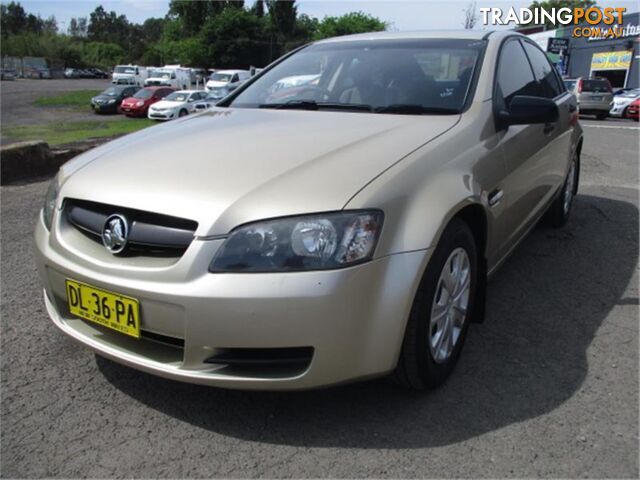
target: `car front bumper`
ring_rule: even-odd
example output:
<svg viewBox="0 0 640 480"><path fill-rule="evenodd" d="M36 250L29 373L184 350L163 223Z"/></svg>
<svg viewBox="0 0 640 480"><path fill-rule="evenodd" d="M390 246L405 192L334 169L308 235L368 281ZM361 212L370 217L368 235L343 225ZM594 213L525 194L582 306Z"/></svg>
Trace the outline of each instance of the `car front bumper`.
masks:
<svg viewBox="0 0 640 480"><path fill-rule="evenodd" d="M158 120L170 120L178 117L177 113L173 110L168 110L160 112L155 110L149 109L147 115L149 119Z"/></svg>
<svg viewBox="0 0 640 480"><path fill-rule="evenodd" d="M63 248L55 233L49 234L40 218L35 234L36 255L39 274L44 287L45 304L50 317L59 329L103 356L137 369L175 380L230 388L251 389L302 389L329 385L385 374L394 368L400 351L406 323L421 274L432 250L426 250L390 255L347 269L296 273L212 274L207 271L208 264L224 240L195 240L176 264L157 269L115 270ZM136 298L140 301L142 339L138 340L73 317L67 311L65 282L68 278ZM294 368L255 364L249 368L207 363L210 358L223 351L243 352L249 349L265 352L275 349L296 349L305 348L311 353L306 362ZM166 339L175 340L171 346Z"/></svg>
<svg viewBox="0 0 640 480"><path fill-rule="evenodd" d="M92 103L92 107L95 113L113 113L118 111L118 108L120 106L116 103L112 104L98 104Z"/></svg>

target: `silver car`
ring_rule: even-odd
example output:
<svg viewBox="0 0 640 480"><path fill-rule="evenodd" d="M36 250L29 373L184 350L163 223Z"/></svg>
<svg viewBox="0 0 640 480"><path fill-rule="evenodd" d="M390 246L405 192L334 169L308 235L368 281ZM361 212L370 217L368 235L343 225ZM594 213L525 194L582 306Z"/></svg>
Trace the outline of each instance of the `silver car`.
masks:
<svg viewBox="0 0 640 480"><path fill-rule="evenodd" d="M464 31L454 35L450 32L366 34L318 41L282 58L206 112L132 134L85 153L64 165L50 185L35 232L37 259L47 313L59 330L105 357L143 371L182 381L240 389L302 389L391 374L409 388L422 389L440 385L451 373L461 353L470 323L483 321L486 282L542 216L556 228L566 223L578 185L582 136L575 97L569 94L543 52L526 37L512 32ZM270 88L286 77L317 74L314 84L290 86L286 97Z"/></svg>
<svg viewBox="0 0 640 480"><path fill-rule="evenodd" d="M565 79L565 84L569 90L577 96L580 114L591 115L595 115L598 120L602 120L606 119L614 104L612 88L609 82L606 78L578 78L574 79Z"/></svg>

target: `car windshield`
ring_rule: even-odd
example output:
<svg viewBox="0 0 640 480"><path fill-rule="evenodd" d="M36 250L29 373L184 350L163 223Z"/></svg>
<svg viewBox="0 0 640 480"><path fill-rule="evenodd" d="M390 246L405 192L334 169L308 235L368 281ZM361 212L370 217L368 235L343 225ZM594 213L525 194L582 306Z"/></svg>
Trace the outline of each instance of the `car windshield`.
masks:
<svg viewBox="0 0 640 480"><path fill-rule="evenodd" d="M172 93L166 97L165 96L165 100L169 101L184 102L188 99L188 94L179 92L175 92L173 93Z"/></svg>
<svg viewBox="0 0 640 480"><path fill-rule="evenodd" d="M131 67L118 66L114 68L114 73L120 73L133 74L135 73L135 69Z"/></svg>
<svg viewBox="0 0 640 480"><path fill-rule="evenodd" d="M268 71L231 101L229 106L249 108L278 108L329 109L412 114L437 113L446 114L459 113L464 106L474 72L486 41L455 39L416 39L412 40L352 41L338 41L314 44L289 57Z"/></svg>
<svg viewBox="0 0 640 480"><path fill-rule="evenodd" d="M147 99L152 97L155 91L151 90L143 89L137 92L134 96L134 98L139 99Z"/></svg>
<svg viewBox="0 0 640 480"><path fill-rule="evenodd" d="M620 94L621 97L632 98L636 98L634 97L640 96L640 89L633 89Z"/></svg>
<svg viewBox="0 0 640 480"><path fill-rule="evenodd" d="M170 78L171 74L171 72L170 71L162 70L153 70L150 75L151 78Z"/></svg>
<svg viewBox="0 0 640 480"><path fill-rule="evenodd" d="M226 73L215 73L211 75L210 80L212 81L225 82L229 83L232 77L232 74Z"/></svg>
<svg viewBox="0 0 640 480"><path fill-rule="evenodd" d="M587 92L610 92L611 90L610 83L606 80L583 80L582 85L582 91Z"/></svg>
<svg viewBox="0 0 640 480"><path fill-rule="evenodd" d="M112 96L118 96L121 92L123 90L120 90L114 87L110 87L101 93L101 95Z"/></svg>
<svg viewBox="0 0 640 480"><path fill-rule="evenodd" d="M564 83L567 90L573 90L575 86L577 81L575 80L565 80Z"/></svg>

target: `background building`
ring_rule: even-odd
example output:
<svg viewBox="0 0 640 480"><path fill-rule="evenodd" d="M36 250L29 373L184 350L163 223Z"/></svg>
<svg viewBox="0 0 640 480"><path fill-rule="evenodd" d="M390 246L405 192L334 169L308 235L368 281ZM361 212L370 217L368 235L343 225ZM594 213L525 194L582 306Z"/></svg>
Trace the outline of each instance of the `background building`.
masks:
<svg viewBox="0 0 640 480"><path fill-rule="evenodd" d="M640 72L638 64L640 60L640 13L624 14L622 26L615 26L621 35L617 37L602 38L598 37L572 37L574 26L532 33L529 36L548 52L550 59L556 64L563 75L569 77L585 77L596 76L608 78L614 88L633 87L640 87ZM556 50L552 52L547 48L550 44L552 38L565 38L566 49L560 53ZM611 27L603 23L595 26L606 30ZM579 28L592 27L584 22Z"/></svg>

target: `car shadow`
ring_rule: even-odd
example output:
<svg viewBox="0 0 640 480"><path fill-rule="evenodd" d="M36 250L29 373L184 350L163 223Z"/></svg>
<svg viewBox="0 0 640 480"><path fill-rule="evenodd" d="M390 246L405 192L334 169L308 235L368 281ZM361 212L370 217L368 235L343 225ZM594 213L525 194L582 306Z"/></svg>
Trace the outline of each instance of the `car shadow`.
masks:
<svg viewBox="0 0 640 480"><path fill-rule="evenodd" d="M577 196L569 225L557 231L539 225L490 282L486 323L472 325L463 354L454 374L444 386L432 392L420 393L406 391L383 379L320 390L297 392L262 392L232 391L174 382L135 371L97 356L99 370L119 390L152 408L195 426L240 439L298 446L377 448L416 448L447 445L544 414L558 407L579 389L588 372L587 351L597 330L615 305L638 303L638 299L623 297L638 261L638 209L630 203L593 196Z"/></svg>

